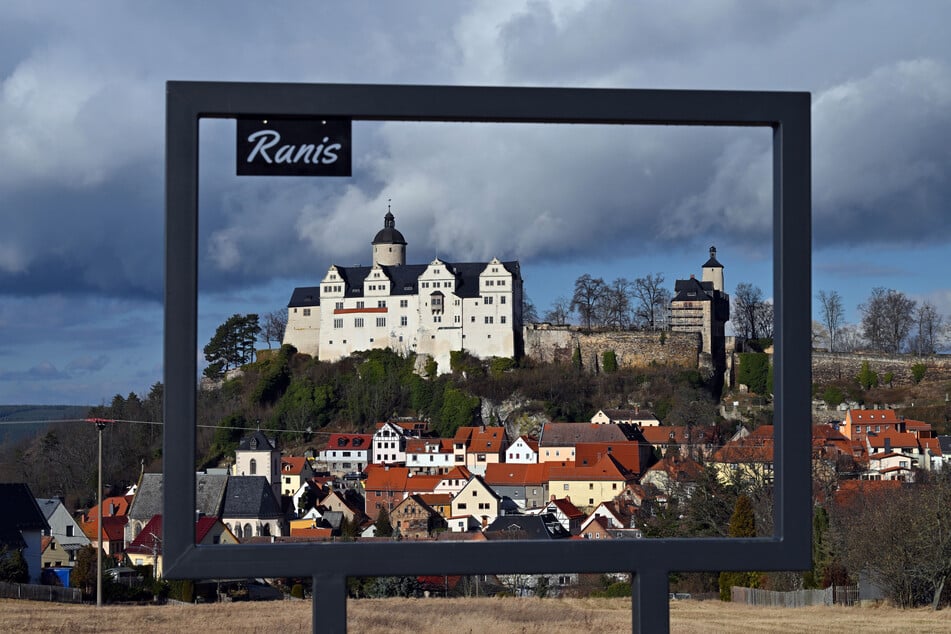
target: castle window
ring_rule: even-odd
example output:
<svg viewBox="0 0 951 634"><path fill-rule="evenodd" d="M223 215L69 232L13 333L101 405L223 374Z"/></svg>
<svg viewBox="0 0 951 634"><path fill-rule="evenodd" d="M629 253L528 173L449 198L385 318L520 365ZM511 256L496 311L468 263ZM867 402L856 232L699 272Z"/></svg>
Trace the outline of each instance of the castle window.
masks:
<svg viewBox="0 0 951 634"><path fill-rule="evenodd" d="M380 317L376 318L376 326L379 327L385 327L386 325L386 318L384 317Z"/></svg>
<svg viewBox="0 0 951 634"><path fill-rule="evenodd" d="M363 309L365 306L364 301L357 301L356 304L356 308L359 309Z"/></svg>
<svg viewBox="0 0 951 634"><path fill-rule="evenodd" d="M343 309L344 307L344 303L342 302L335 302L335 309Z"/></svg>
<svg viewBox="0 0 951 634"><path fill-rule="evenodd" d="M359 328L363 328L364 326L364 319L362 318L355 318L354 323L354 327Z"/></svg>
<svg viewBox="0 0 951 634"><path fill-rule="evenodd" d="M487 324L492 324L493 322L493 317L491 316L486 316L484 319L484 323Z"/></svg>
<svg viewBox="0 0 951 634"><path fill-rule="evenodd" d="M408 324L408 317L406 316L401 316L400 319L400 325L403 326L407 326Z"/></svg>
<svg viewBox="0 0 951 634"><path fill-rule="evenodd" d="M457 315L455 315L454 318L454 323L460 323L461 321L461 316Z"/></svg>
<svg viewBox="0 0 951 634"><path fill-rule="evenodd" d="M380 308L385 308L386 306L386 301L384 300L379 300L378 303L377 307Z"/></svg>
<svg viewBox="0 0 951 634"><path fill-rule="evenodd" d="M471 316L471 322L475 324L476 318L475 316Z"/></svg>
<svg viewBox="0 0 951 634"><path fill-rule="evenodd" d="M487 280L486 282L486 286L494 286L495 283L494 280Z"/></svg>
<svg viewBox="0 0 951 634"><path fill-rule="evenodd" d="M491 296L489 296L484 298L484 303L485 305L489 305L493 304L493 297Z"/></svg>
<svg viewBox="0 0 951 634"><path fill-rule="evenodd" d="M333 321L333 326L336 330L337 329L343 328L343 321L345 321L341 318L335 318Z"/></svg>
<svg viewBox="0 0 951 634"><path fill-rule="evenodd" d="M408 307L408 300L404 299L401 299L399 304L401 308L405 308Z"/></svg>
<svg viewBox="0 0 951 634"><path fill-rule="evenodd" d="M498 285L500 286L504 286L506 285L506 281L504 279L502 280L498 280Z"/></svg>
<svg viewBox="0 0 951 634"><path fill-rule="evenodd" d="M441 315L434 315L433 318L434 323L441 323Z"/></svg>
<svg viewBox="0 0 951 634"><path fill-rule="evenodd" d="M500 304L506 304L506 295L505 297L504 295L500 297Z"/></svg>
<svg viewBox="0 0 951 634"><path fill-rule="evenodd" d="M433 311L443 311L443 303L444 297L441 292L438 291L430 296L430 301L431 307Z"/></svg>
<svg viewBox="0 0 951 634"><path fill-rule="evenodd" d="M505 324L506 322L506 316L500 316L500 323Z"/></svg>

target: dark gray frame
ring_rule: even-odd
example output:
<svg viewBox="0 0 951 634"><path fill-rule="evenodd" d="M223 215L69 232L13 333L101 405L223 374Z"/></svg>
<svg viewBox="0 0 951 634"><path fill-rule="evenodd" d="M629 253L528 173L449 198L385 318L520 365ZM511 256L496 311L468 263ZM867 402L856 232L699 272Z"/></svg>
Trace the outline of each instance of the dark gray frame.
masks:
<svg viewBox="0 0 951 634"><path fill-rule="evenodd" d="M164 520L165 574L171 578L211 578L312 576L314 583L313 631L338 632L346 631L346 577L357 576L631 571L633 575L632 630L647 632L669 631L668 573L672 571L763 570L803 570L811 566L811 369L810 365L811 245L811 102L810 93L647 90L186 82L167 82L166 143L166 214ZM199 546L194 543L196 401L198 196L198 135L200 118L233 118L251 115L307 117L336 116L362 120L744 126L770 127L773 131L773 235L775 332L775 534L769 538L642 540L541 542L348 543Z"/></svg>

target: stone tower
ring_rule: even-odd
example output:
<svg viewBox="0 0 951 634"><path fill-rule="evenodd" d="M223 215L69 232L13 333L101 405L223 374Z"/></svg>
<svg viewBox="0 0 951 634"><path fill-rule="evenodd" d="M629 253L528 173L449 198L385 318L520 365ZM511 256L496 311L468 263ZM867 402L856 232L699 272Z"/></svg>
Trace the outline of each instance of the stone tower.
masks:
<svg viewBox="0 0 951 634"><path fill-rule="evenodd" d="M724 292L723 266L716 260L716 246L711 246L709 250L710 258L702 267L702 282L711 282L715 291Z"/></svg>
<svg viewBox="0 0 951 634"><path fill-rule="evenodd" d="M389 209L384 219L384 228L377 233L372 242L372 260L374 265L391 266L401 266L406 264L406 242L401 232L395 229L395 219Z"/></svg>

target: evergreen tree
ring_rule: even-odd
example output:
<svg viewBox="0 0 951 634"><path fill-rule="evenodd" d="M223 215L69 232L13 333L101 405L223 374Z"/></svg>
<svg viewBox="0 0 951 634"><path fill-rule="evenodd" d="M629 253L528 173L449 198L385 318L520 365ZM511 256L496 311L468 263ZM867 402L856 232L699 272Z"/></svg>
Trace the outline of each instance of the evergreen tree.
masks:
<svg viewBox="0 0 951 634"><path fill-rule="evenodd" d="M382 507L374 524L376 531L376 536L381 537L391 537L394 531L391 523L389 513L386 507Z"/></svg>
<svg viewBox="0 0 951 634"><path fill-rule="evenodd" d="M730 537L756 537L755 516L751 499L745 495L740 495L737 499L729 524L728 533ZM719 578L720 596L722 601L731 601L731 587L735 586L752 588L759 587L761 578L760 572L739 572L732 571L721 573Z"/></svg>
<svg viewBox="0 0 951 634"><path fill-rule="evenodd" d="M13 549L3 546L0 550L0 581L11 583L29 583L29 574L28 565L20 549Z"/></svg>

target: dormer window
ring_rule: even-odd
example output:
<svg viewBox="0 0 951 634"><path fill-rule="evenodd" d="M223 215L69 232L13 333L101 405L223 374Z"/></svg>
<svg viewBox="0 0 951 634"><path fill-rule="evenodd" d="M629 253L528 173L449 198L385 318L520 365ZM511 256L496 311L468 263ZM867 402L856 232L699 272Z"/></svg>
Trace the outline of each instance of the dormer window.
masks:
<svg viewBox="0 0 951 634"><path fill-rule="evenodd" d="M430 305L433 312L441 312L444 308L444 296L441 292L437 291L437 292L430 294Z"/></svg>

